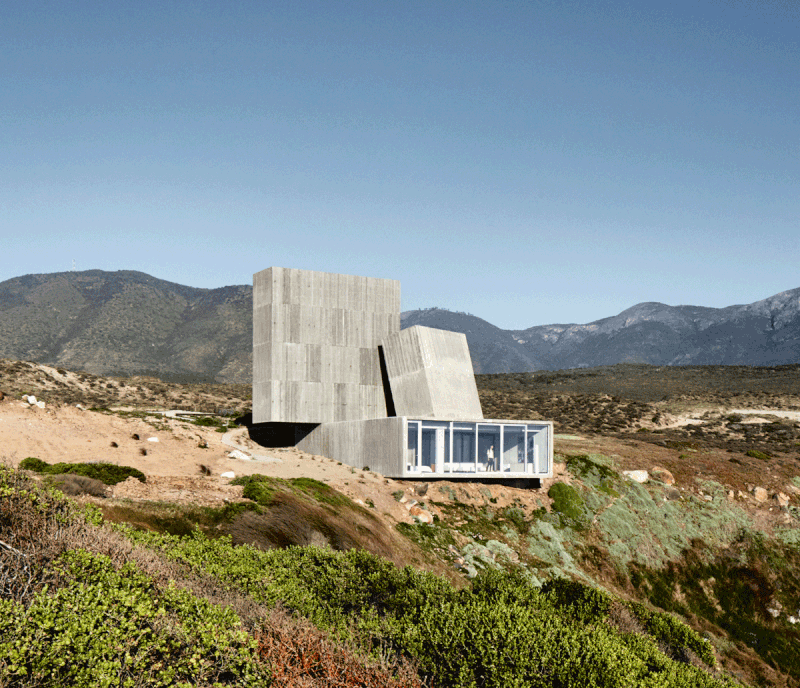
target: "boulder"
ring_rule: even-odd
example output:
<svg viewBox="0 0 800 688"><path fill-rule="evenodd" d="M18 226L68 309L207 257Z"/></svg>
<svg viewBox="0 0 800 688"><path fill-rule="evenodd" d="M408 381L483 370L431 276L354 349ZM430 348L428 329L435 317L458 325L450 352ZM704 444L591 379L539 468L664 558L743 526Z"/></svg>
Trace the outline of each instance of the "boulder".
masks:
<svg viewBox="0 0 800 688"><path fill-rule="evenodd" d="M669 486L674 485L676 481L673 475L670 471L662 467L654 466L650 472L653 478Z"/></svg>
<svg viewBox="0 0 800 688"><path fill-rule="evenodd" d="M422 523L429 524L433 523L433 515L429 512L416 506L412 506L409 510L409 514L417 521Z"/></svg>
<svg viewBox="0 0 800 688"><path fill-rule="evenodd" d="M235 459L249 461L251 460L251 457L247 454L237 449L235 449L228 453L228 457Z"/></svg>
<svg viewBox="0 0 800 688"><path fill-rule="evenodd" d="M768 497L768 493L766 489L762 487L757 486L752 489L752 493L754 498L757 503L763 503L767 501Z"/></svg>
<svg viewBox="0 0 800 688"><path fill-rule="evenodd" d="M231 471L226 471L228 472L223 472L220 476L220 477L225 478L232 479L236 477L235 472Z"/></svg>
<svg viewBox="0 0 800 688"><path fill-rule="evenodd" d="M788 495L782 492L778 492L772 495L772 499L776 502L779 507L788 507L790 499Z"/></svg>
<svg viewBox="0 0 800 688"><path fill-rule="evenodd" d="M147 441L150 442L157 443L159 442L159 438L157 437L149 437Z"/></svg>
<svg viewBox="0 0 800 688"><path fill-rule="evenodd" d="M649 478L648 471L644 470L633 470L631 471L622 471L623 475L629 479L638 483L646 483Z"/></svg>

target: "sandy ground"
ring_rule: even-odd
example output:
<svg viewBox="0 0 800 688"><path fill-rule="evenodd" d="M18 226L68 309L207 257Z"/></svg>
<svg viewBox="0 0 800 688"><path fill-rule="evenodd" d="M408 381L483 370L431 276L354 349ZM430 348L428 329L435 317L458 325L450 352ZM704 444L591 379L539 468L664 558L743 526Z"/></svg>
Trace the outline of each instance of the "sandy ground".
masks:
<svg viewBox="0 0 800 688"><path fill-rule="evenodd" d="M392 480L370 471L358 470L321 456L314 456L292 449L267 449L252 442L244 428L223 433L173 417L127 418L111 413L83 410L71 405L48 404L43 410L17 399L0 400L0 459L15 467L24 458L32 455L49 463L106 462L138 468L148 477L144 484L133 478L113 487L113 498L164 501L210 506L241 499L242 489L221 474L232 471L236 476L257 473L284 479L310 477L325 482L363 505L370 505L395 522L414 520L408 507L414 500L426 502L427 509L435 515L437 508L430 501L446 501L451 493L464 503L483 504L490 496L498 508L514 503L528 510L548 503L547 488L556 480L570 481L562 464L555 464L556 474L536 491L464 482L435 481L429 494L419 483ZM600 437L585 438L578 435L557 435L555 451L570 453L599 453L611 457L617 470L666 468L674 473L678 487L693 488L700 477L714 477L721 467L733 469L724 450L710 450L685 459L676 451L639 442ZM756 479L734 473L726 474L723 483L731 481L743 488L749 479L771 489L786 489L787 475L761 475ZM779 415L776 411L740 409L735 412ZM679 423L692 422L688 415L674 419ZM402 503L398 501L399 491L407 495ZM230 457L232 451L242 458ZM201 466L211 473L205 476Z"/></svg>
<svg viewBox="0 0 800 688"><path fill-rule="evenodd" d="M152 419L152 423L138 418L124 418L114 414L95 412L65 405L48 405L42 410L17 399L0 401L0 434L1 458L8 465L17 466L22 459L32 456L50 463L106 462L138 468L147 476L146 484L131 478L113 488L113 497L177 502L211 506L241 498L242 487L230 485L230 478L220 476L230 471L236 475L263 474L285 479L311 477L329 484L364 504L370 499L377 509L395 520L412 521L408 511L392 496L393 492L409 488L372 472L357 470L323 457L310 455L293 449L267 449L252 442L244 428L222 433L174 418ZM229 457L235 449L247 455L251 460ZM212 474L204 476L200 466L206 466Z"/></svg>

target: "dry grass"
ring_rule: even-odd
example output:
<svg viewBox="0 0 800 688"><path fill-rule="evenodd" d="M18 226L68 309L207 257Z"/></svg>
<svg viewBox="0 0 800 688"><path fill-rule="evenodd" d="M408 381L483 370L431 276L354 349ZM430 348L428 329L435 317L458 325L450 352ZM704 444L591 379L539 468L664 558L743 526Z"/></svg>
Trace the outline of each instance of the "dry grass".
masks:
<svg viewBox="0 0 800 688"><path fill-rule="evenodd" d="M370 515L365 515L348 508L334 509L315 504L289 492L277 491L265 513L245 512L236 517L230 524L224 527L224 531L231 536L234 544L251 544L262 549L280 548L295 545L305 545L329 546L337 550L361 548L383 557L393 559L394 549L393 544L396 538L382 521Z"/></svg>
<svg viewBox="0 0 800 688"><path fill-rule="evenodd" d="M109 493L109 489L104 483L99 480L85 476L74 474L57 474L52 476L48 475L43 480L67 495L72 496L88 495L101 498L107 497Z"/></svg>
<svg viewBox="0 0 800 688"><path fill-rule="evenodd" d="M257 635L260 656L271 665L273 686L280 688L421 688L422 684L414 668L410 663L401 661L379 661L363 657L354 648L332 640L324 633L307 621L291 617L281 610L274 610L264 628Z"/></svg>

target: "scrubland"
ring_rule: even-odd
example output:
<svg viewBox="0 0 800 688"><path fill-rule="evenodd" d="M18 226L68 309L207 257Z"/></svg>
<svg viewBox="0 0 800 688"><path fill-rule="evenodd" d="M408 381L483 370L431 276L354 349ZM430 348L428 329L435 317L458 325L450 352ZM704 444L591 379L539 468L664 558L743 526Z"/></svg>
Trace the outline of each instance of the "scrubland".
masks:
<svg viewBox="0 0 800 688"><path fill-rule="evenodd" d="M298 457L294 474L246 461L220 497L199 502L166 499L165 480L132 450L124 457L107 448L114 470L67 455L55 473L56 457L9 461L0 474L0 682L9 685L543 686L799 686L800 677L800 449L794 412L800 409L794 369L688 369L681 371L620 366L609 369L478 378L485 417L553 418L557 424L555 477L530 490L491 484L393 481L316 457ZM89 377L94 439L109 447L101 422L115 433L149 423L156 433L175 435L175 449L197 445L196 431L214 452L215 427L168 423L149 413L179 397L188 407L226 403L246 423L246 390L172 385L120 401L119 380ZM32 364L8 362L0 389L10 397L31 392L55 405L80 403L79 373L62 373L66 390L47 383L48 372ZM197 475L168 478L219 490L218 479L186 464ZM647 483L631 481L623 471L648 470ZM45 416L32 409L29 422L47 427ZM210 416L227 426L230 416Z"/></svg>

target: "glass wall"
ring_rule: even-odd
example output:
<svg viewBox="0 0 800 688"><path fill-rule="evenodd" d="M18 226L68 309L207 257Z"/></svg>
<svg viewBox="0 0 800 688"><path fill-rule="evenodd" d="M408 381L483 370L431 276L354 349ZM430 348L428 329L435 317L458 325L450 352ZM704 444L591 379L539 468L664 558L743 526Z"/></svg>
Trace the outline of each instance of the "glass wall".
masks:
<svg viewBox="0 0 800 688"><path fill-rule="evenodd" d="M535 424L460 422L408 420L407 451L406 471L411 473L464 474L492 474L496 476L525 474L540 475L549 473L550 425Z"/></svg>
<svg viewBox="0 0 800 688"><path fill-rule="evenodd" d="M475 423L455 423L454 421L452 430L453 436L453 445L452 449L453 461L450 467L451 472L476 472L476 458Z"/></svg>
<svg viewBox="0 0 800 688"><path fill-rule="evenodd" d="M503 470L507 470L511 472L525 472L525 426L519 426L505 425L503 428Z"/></svg>
<svg viewBox="0 0 800 688"><path fill-rule="evenodd" d="M478 424L478 463L477 470L480 472L489 472L500 471L501 445L500 437L501 433L501 425Z"/></svg>
<svg viewBox="0 0 800 688"><path fill-rule="evenodd" d="M451 423L443 421L408 421L408 442L406 451L408 471L424 473L442 473L450 470L451 442Z"/></svg>

